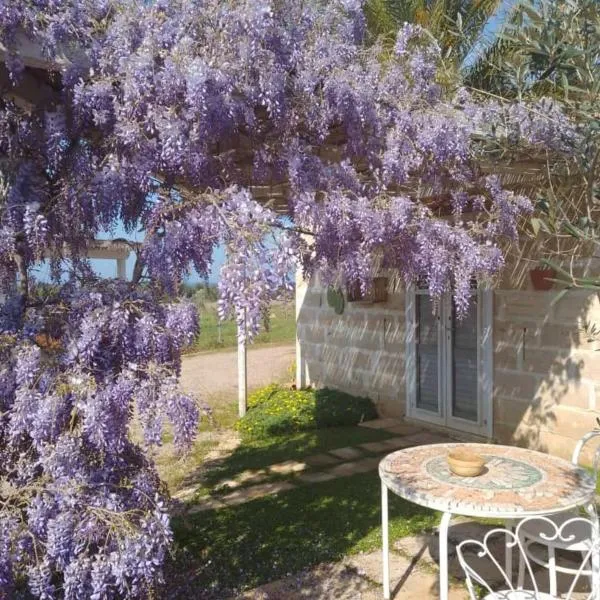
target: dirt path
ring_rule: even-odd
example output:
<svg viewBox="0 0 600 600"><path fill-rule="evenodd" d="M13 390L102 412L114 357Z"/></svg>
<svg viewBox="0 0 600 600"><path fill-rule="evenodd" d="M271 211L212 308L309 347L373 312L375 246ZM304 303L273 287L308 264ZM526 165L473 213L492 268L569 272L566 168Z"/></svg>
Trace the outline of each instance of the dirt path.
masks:
<svg viewBox="0 0 600 600"><path fill-rule="evenodd" d="M232 350L227 352L205 353L184 357L182 366L181 385L185 391L196 394L200 397L207 398L216 394L220 395L224 394L235 396L237 389L237 352ZM289 370L295 358L295 345L290 345L250 348L248 352L248 385L249 389L275 382L287 381L291 378Z"/></svg>

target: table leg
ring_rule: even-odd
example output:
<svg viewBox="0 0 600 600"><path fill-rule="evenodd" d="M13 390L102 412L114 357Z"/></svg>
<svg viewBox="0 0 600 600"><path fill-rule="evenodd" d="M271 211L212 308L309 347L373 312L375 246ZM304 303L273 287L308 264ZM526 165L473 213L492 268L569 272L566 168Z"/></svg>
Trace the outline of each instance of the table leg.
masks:
<svg viewBox="0 0 600 600"><path fill-rule="evenodd" d="M595 600L600 600L600 527L598 521L598 517L595 503L592 502L584 507L592 523L592 553L591 557L592 561L592 598Z"/></svg>
<svg viewBox="0 0 600 600"><path fill-rule="evenodd" d="M382 541L383 583L383 596L385 600L390 600L390 584L389 561L389 550L388 527L388 491L387 487L382 480L381 487L381 497L382 519Z"/></svg>
<svg viewBox="0 0 600 600"><path fill-rule="evenodd" d="M448 550L448 529L452 514L445 511L442 516L439 527L439 547L440 573L439 577L440 585L440 600L448 600L449 590Z"/></svg>

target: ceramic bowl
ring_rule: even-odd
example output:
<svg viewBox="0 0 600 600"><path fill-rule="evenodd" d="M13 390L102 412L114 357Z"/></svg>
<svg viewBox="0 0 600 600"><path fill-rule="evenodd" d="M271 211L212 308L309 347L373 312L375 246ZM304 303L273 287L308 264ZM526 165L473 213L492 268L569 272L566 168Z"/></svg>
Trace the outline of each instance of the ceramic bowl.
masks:
<svg viewBox="0 0 600 600"><path fill-rule="evenodd" d="M450 470L456 475L464 477L474 477L480 475L484 469L485 464L485 460L482 456L471 450L464 448L458 448L449 452L447 460Z"/></svg>

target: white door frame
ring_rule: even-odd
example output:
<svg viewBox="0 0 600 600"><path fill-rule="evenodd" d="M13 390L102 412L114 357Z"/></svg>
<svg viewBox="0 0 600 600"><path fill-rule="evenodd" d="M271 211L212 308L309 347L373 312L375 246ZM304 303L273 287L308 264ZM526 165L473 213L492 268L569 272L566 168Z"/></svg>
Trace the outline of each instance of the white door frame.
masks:
<svg viewBox="0 0 600 600"><path fill-rule="evenodd" d="M451 328L448 323L440 324L441 314L451 318L451 297L445 297L442 301L445 305L445 309L438 312L438 414L417 407L416 312L416 296L428 293L423 290L418 290L411 285L406 292L405 314L406 318L406 383L407 417L462 431L491 438L493 434L493 291L488 287L479 287L477 291L478 299L477 305L478 353L477 359L478 367L478 421L475 422L452 416L451 409L452 371L447 349L452 347Z"/></svg>

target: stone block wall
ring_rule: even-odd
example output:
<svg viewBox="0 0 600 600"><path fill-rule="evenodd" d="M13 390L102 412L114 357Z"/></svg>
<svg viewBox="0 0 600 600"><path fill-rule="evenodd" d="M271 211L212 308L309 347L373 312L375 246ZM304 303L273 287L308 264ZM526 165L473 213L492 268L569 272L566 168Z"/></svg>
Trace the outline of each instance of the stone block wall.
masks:
<svg viewBox="0 0 600 600"><path fill-rule="evenodd" d="M368 396L375 402L380 413L390 416L403 416L405 411L404 346L404 297L402 293L391 294L385 303L366 304L358 302L346 302L343 314L337 315L327 302L327 289L315 281L308 284L300 279L297 283L298 378L303 385L309 383L318 387L331 387L357 395Z"/></svg>
<svg viewBox="0 0 600 600"><path fill-rule="evenodd" d="M557 300L557 290L546 291L498 289L494 295L494 434L498 441L523 445L569 458L576 442L584 434L595 427L600 407L600 343L590 340L584 329L585 322L600 324L600 302L596 294L585 291L572 291ZM586 460L591 459L588 451Z"/></svg>

